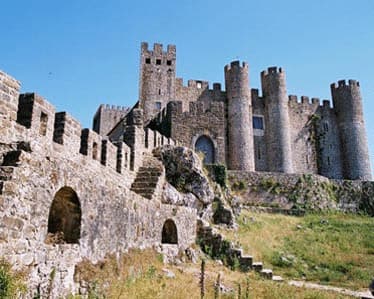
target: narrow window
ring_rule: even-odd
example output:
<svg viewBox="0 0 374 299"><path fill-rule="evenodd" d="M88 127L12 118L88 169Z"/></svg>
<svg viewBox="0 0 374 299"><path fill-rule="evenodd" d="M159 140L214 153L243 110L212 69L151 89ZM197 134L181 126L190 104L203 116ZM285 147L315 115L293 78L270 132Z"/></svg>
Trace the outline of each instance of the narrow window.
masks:
<svg viewBox="0 0 374 299"><path fill-rule="evenodd" d="M202 82L198 81L196 84L197 88L200 89L202 88Z"/></svg>
<svg viewBox="0 0 374 299"><path fill-rule="evenodd" d="M329 126L327 122L325 122L324 125L324 131L327 132L329 131Z"/></svg>
<svg viewBox="0 0 374 299"><path fill-rule="evenodd" d="M157 110L161 110L161 102L155 102L155 107Z"/></svg>
<svg viewBox="0 0 374 299"><path fill-rule="evenodd" d="M263 130L264 128L263 121L263 117L259 116L253 116L253 128L256 129Z"/></svg>
<svg viewBox="0 0 374 299"><path fill-rule="evenodd" d="M92 153L92 158L95 160L97 160L98 152L98 144L95 142L93 142Z"/></svg>
<svg viewBox="0 0 374 299"><path fill-rule="evenodd" d="M172 61L171 60L167 60L167 65L170 66L172 65Z"/></svg>
<svg viewBox="0 0 374 299"><path fill-rule="evenodd" d="M150 58L146 58L145 61L146 64L150 64L151 63L151 59Z"/></svg>
<svg viewBox="0 0 374 299"><path fill-rule="evenodd" d="M329 167L331 163L330 162L330 157L328 155L327 159L327 163Z"/></svg>
<svg viewBox="0 0 374 299"><path fill-rule="evenodd" d="M47 131L48 115L46 113L42 112L41 111L40 120L40 126L39 131L40 135L45 136L46 136Z"/></svg>
<svg viewBox="0 0 374 299"><path fill-rule="evenodd" d="M158 92L159 95L161 95L161 89L159 89Z"/></svg>
<svg viewBox="0 0 374 299"><path fill-rule="evenodd" d="M257 146L257 156L258 160L261 160L261 151L260 146Z"/></svg>
<svg viewBox="0 0 374 299"><path fill-rule="evenodd" d="M161 59L156 59L156 65L161 65Z"/></svg>

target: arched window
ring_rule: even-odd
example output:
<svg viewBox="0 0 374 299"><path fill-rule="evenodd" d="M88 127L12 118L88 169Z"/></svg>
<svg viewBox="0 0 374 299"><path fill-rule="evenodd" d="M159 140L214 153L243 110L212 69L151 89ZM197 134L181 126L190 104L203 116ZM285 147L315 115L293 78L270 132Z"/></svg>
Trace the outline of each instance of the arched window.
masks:
<svg viewBox="0 0 374 299"><path fill-rule="evenodd" d="M214 147L214 145L212 141L208 136L202 135L197 140L195 144L195 151L197 152L201 152L204 154L204 158L203 163L206 164L211 164L215 162Z"/></svg>
<svg viewBox="0 0 374 299"><path fill-rule="evenodd" d="M49 241L53 243L58 243L62 242L69 243L78 243L80 238L81 220L81 208L80 204L79 199L76 193L72 188L68 187L62 187L56 194L54 198L50 209L48 221L48 225Z"/></svg>
<svg viewBox="0 0 374 299"><path fill-rule="evenodd" d="M165 244L178 244L178 239L177 228L173 220L169 219L167 220L166 220L163 226L162 233L162 243Z"/></svg>

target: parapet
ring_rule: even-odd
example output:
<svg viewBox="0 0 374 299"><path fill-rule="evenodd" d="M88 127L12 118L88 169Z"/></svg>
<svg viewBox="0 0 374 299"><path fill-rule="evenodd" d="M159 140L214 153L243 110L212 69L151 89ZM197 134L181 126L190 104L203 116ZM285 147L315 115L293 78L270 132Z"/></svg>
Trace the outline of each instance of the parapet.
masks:
<svg viewBox="0 0 374 299"><path fill-rule="evenodd" d="M347 81L345 80L340 80L336 83L332 83L330 86L332 91L333 90L342 88L351 87L360 87L359 81L351 79Z"/></svg>
<svg viewBox="0 0 374 299"><path fill-rule="evenodd" d="M51 140L53 135L54 128L53 128L55 116L55 107L48 102L43 98L35 93L26 93L20 95L18 104L17 121L18 123L31 130L32 134L34 138L44 136Z"/></svg>
<svg viewBox="0 0 374 299"><path fill-rule="evenodd" d="M275 67L269 67L268 69L261 72L261 76L262 78L272 74L279 74L284 73L284 71L280 66L279 68L274 66Z"/></svg>
<svg viewBox="0 0 374 299"><path fill-rule="evenodd" d="M141 45L141 51L142 55L146 55L153 56L153 55L158 56L166 56L171 58L174 57L175 59L176 55L176 46L174 45L168 45L167 48L166 52L164 51L163 50L163 45L160 43L154 43L153 48L153 50L149 50L149 46L147 42L142 42Z"/></svg>
<svg viewBox="0 0 374 299"><path fill-rule="evenodd" d="M129 110L129 107L124 106L120 106L105 104L106 105L102 104L99 107L99 109L107 111L125 111Z"/></svg>
<svg viewBox="0 0 374 299"><path fill-rule="evenodd" d="M0 115L5 115L12 120L16 120L17 115L18 103L18 98L20 87L20 82L0 70Z"/></svg>
<svg viewBox="0 0 374 299"><path fill-rule="evenodd" d="M80 149L81 127L80 123L67 113L65 112L59 112L55 114L53 141L59 144L63 145L67 148L69 148L69 152L78 153Z"/></svg>
<svg viewBox="0 0 374 299"><path fill-rule="evenodd" d="M231 70L235 70L235 69L237 70L242 68L244 69L248 69L248 63L246 62L242 62L242 64L240 64L240 61L236 60L238 61L234 61L229 64L225 66L224 70L226 71L224 72L227 72Z"/></svg>

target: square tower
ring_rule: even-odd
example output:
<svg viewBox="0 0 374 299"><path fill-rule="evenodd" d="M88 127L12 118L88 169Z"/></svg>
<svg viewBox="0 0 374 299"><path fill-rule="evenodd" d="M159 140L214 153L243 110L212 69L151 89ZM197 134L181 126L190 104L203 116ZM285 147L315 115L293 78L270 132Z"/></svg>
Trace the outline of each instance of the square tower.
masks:
<svg viewBox="0 0 374 299"><path fill-rule="evenodd" d="M175 100L176 59L176 49L175 45L168 45L165 53L162 44L154 44L153 50L148 50L148 43L143 42L141 45L140 68L139 99L140 108L144 109L144 122L148 121L167 105L168 101Z"/></svg>

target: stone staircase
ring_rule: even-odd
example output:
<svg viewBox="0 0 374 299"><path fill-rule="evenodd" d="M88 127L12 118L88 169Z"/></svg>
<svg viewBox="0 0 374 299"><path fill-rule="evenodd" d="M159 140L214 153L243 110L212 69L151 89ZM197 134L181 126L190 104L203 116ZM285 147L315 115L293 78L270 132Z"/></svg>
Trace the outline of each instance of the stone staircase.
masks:
<svg viewBox="0 0 374 299"><path fill-rule="evenodd" d="M131 191L132 191L148 199L152 199L153 196L158 189L161 177L164 176L164 170L162 162L156 157L149 153L145 153L145 157L144 157L142 165L139 169L137 173L136 177L131 187Z"/></svg>
<svg viewBox="0 0 374 299"><path fill-rule="evenodd" d="M0 196L6 193L9 194L16 189L15 188L14 184L11 180L15 171L16 167L20 166L20 160L22 152L29 152L31 151L28 143L20 142L21 143L7 144L0 144Z"/></svg>
<svg viewBox="0 0 374 299"><path fill-rule="evenodd" d="M273 271L270 269L263 269L263 262L253 262L253 257L249 255L244 255L242 249L236 247L229 241L225 240L223 236L212 228L209 224L204 222L200 220L198 223L198 237L199 243L203 251L214 259L218 259L225 258L225 264L232 267L239 263L240 270L246 272L252 270L259 273L263 277L271 280L278 281L283 281L282 277L273 275Z"/></svg>

